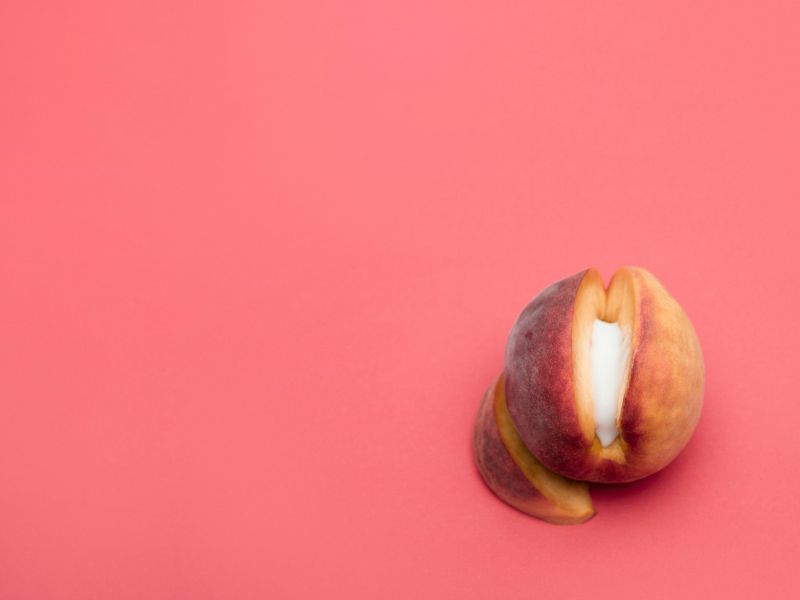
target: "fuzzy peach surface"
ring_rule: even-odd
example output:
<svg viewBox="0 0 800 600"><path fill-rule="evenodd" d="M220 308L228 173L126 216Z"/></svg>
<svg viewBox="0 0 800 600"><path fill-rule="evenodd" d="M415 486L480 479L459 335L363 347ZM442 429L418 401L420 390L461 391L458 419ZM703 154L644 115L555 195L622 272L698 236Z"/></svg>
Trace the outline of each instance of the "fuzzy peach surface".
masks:
<svg viewBox="0 0 800 600"><path fill-rule="evenodd" d="M703 402L704 364L698 337L682 308L651 273L637 266L619 269L606 289L596 270L589 269L550 285L523 310L512 329L507 342L503 375L486 395L498 394L496 421L502 425L507 406L506 436L496 434L496 424L488 417L488 399L483 402L476 429L475 446L479 468L487 484L501 498L525 512L556 523L551 504L542 504L542 496L570 495L575 490L566 487L543 494L541 468L572 480L611 483L639 480L665 467L680 453L696 428ZM630 352L617 417L618 438L604 448L594 431L591 391L587 375L591 325L595 318L619 323L630 339ZM537 479L523 466L535 463ZM514 461L524 468L514 471ZM508 454L501 452L503 441Z"/></svg>
<svg viewBox="0 0 800 600"><path fill-rule="evenodd" d="M542 465L523 444L514 428L507 409L504 391L503 377L499 376L489 387L480 406L474 434L475 456L479 471L489 487L505 502L522 511L556 524L576 524L590 519L595 513L586 485L557 475Z"/></svg>

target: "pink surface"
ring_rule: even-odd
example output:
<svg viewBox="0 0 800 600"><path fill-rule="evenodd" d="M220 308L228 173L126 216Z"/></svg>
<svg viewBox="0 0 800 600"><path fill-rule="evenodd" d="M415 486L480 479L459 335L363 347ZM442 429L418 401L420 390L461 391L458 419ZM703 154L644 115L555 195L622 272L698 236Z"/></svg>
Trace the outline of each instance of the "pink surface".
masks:
<svg viewBox="0 0 800 600"><path fill-rule="evenodd" d="M789 2L408 2L39 2L5 0L0 12L0 599L389 598L787 598L800 596L798 304L800 105L800 6ZM505 337L518 312L544 285L594 264L606 275L627 262L649 267L681 302L698 329L707 364L706 408L693 441L672 467L642 483L594 492L599 515L583 527L559 528L526 517L500 503L481 482L471 460L471 429L481 395L501 366Z"/></svg>

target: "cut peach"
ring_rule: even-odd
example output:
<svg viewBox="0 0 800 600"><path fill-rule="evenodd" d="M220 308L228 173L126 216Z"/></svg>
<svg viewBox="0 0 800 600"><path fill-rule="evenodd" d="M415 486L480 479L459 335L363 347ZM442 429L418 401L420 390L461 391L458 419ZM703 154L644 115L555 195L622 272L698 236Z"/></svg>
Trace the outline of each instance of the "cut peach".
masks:
<svg viewBox="0 0 800 600"><path fill-rule="evenodd" d="M585 522L595 514L586 484L570 480L551 471L542 465L525 446L516 431L506 406L503 375L495 380L486 393L480 407L474 434L474 447L478 469L490 489L505 502L521 511L549 522L559 524L573 524Z"/></svg>
<svg viewBox="0 0 800 600"><path fill-rule="evenodd" d="M547 468L572 479L610 483L636 480L658 471L672 461L685 446L696 426L702 405L705 367L695 330L679 305L649 271L630 266L617 271L606 290L597 271L592 268L549 286L523 310L510 334L505 355L505 390L509 414L524 446Z"/></svg>

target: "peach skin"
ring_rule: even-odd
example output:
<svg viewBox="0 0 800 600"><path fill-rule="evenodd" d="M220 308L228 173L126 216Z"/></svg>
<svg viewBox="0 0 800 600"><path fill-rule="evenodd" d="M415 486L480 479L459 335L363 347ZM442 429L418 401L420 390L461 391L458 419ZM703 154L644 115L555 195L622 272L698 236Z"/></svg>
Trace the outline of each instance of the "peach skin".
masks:
<svg viewBox="0 0 800 600"><path fill-rule="evenodd" d="M480 472L495 493L514 507L551 522L574 523L587 519L553 517L559 499L579 497L577 488L564 486L571 480L610 483L638 480L663 468L678 455L694 432L702 406L704 382L704 363L697 335L683 310L651 273L639 267L624 267L615 273L606 289L596 269L589 269L549 286L523 310L512 329L506 347L504 372L488 393L494 395L495 419L501 433L495 434L485 406L493 400L484 399L476 428L475 445ZM499 443L506 449L530 485L526 488L521 474L500 459ZM540 483L561 475L558 488ZM529 470L519 465L534 465L537 476L531 479Z"/></svg>
<svg viewBox="0 0 800 600"><path fill-rule="evenodd" d="M555 524L570 524L581 523L591 518L595 513L586 484L567 479L547 469L528 451L515 430L506 406L503 378L501 374L489 387L480 406L474 434L475 456L479 471L490 489L502 500L521 511Z"/></svg>

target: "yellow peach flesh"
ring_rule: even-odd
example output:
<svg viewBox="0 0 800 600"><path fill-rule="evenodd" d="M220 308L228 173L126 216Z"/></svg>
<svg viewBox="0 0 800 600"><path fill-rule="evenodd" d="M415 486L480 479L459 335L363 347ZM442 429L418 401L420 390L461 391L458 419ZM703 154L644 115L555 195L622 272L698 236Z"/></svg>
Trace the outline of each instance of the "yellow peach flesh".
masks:
<svg viewBox="0 0 800 600"><path fill-rule="evenodd" d="M514 427L506 405L502 376L498 382L495 406L495 413L501 437L512 458L532 485L554 506L554 516L571 521L583 522L595 514L586 485L559 475L544 467L524 445Z"/></svg>

